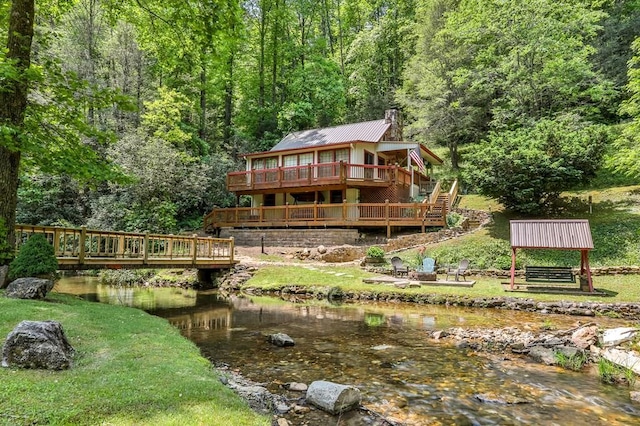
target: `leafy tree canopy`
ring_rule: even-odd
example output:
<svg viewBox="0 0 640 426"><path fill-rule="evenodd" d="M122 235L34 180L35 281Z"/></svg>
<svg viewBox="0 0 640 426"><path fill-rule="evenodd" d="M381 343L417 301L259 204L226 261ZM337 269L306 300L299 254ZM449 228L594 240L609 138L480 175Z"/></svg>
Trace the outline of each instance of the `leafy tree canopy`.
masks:
<svg viewBox="0 0 640 426"><path fill-rule="evenodd" d="M605 126L586 123L574 115L566 115L553 119L543 119L531 127L525 127L515 130L492 133L474 155L474 166L465 169L465 180L474 185L483 193L498 200L509 209L526 214L539 214L545 212L559 196L561 192L587 182L593 177L600 164L609 136Z"/></svg>

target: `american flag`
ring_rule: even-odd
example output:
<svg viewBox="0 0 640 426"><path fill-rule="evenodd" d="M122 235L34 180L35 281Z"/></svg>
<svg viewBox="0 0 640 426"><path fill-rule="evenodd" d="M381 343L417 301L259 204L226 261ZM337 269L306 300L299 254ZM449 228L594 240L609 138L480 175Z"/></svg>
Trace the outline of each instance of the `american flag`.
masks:
<svg viewBox="0 0 640 426"><path fill-rule="evenodd" d="M418 167L420 172L424 174L426 174L426 168L424 163L417 149L412 149L409 154L411 159Z"/></svg>

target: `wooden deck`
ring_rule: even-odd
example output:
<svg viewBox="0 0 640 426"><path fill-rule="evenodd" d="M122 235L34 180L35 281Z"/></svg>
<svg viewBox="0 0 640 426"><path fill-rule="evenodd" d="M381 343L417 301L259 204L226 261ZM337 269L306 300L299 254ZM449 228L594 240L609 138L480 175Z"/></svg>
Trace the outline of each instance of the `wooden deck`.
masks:
<svg viewBox="0 0 640 426"><path fill-rule="evenodd" d="M396 185L407 186L411 185L411 172L397 166L358 165L341 162L332 163L312 164L304 166L286 167L281 167L270 169L260 169L248 171L232 172L227 175L227 189L239 195L256 193L262 190L273 190L319 186L346 185L353 187L374 187Z"/></svg>
<svg viewBox="0 0 640 426"><path fill-rule="evenodd" d="M306 227L314 228L327 227L350 227L354 228L373 227L382 227L388 230L392 227L420 227L424 233L424 227L440 227L446 225L446 217L448 210L448 201L432 203L355 203L290 205L270 207L243 207L215 209L204 218L204 229L210 231L224 227L265 228Z"/></svg>
<svg viewBox="0 0 640 426"><path fill-rule="evenodd" d="M16 225L16 252L32 234L43 234L53 246L61 270L114 269L161 268L230 269L236 263L233 256L234 250L234 240L208 237L171 235L90 230L85 227L73 228L42 226Z"/></svg>

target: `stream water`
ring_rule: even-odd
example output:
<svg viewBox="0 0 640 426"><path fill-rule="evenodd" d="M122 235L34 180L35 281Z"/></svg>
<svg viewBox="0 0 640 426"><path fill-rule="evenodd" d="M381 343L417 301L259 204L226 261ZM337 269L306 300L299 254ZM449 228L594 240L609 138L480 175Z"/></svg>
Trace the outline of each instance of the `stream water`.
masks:
<svg viewBox="0 0 640 426"><path fill-rule="evenodd" d="M579 320L586 322L595 319L496 310L398 304L352 304L334 305L324 301L301 305L266 297L232 297L225 300L214 291L202 292L179 289L135 289L100 285L94 278L70 277L58 282L54 291L75 294L89 300L137 307L166 319L197 345L205 356L217 364L226 364L238 370L249 379L266 384L271 391L282 393L281 384L289 382L310 383L315 380L328 380L356 386L363 392L363 405L391 419L409 425L591 425L595 424L622 425L640 424L640 409L629 400L629 389L602 384L594 371L576 372L537 364L515 355L502 356L479 354L451 343L434 341L427 336L428 331L453 327L500 327L512 325L537 329L544 325L568 329ZM369 418L350 414L339 417L313 421L308 417L288 417L293 424L322 425L326 424L359 425L371 424ZM265 336L277 332L287 333L297 342L294 347L278 348L266 342ZM487 403L476 398L479 394L491 397L515 397L528 402L519 404ZM599 318L595 322L606 327L634 325L627 321Z"/></svg>

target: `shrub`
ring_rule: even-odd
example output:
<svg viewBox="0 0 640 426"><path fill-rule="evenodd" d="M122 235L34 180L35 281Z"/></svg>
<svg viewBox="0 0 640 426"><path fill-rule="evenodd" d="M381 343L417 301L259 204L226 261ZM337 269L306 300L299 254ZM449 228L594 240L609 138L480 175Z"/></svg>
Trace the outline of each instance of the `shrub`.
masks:
<svg viewBox="0 0 640 426"><path fill-rule="evenodd" d="M383 258L385 254L384 250L381 248L377 246L372 246L368 248L366 255L367 257L376 258Z"/></svg>
<svg viewBox="0 0 640 426"><path fill-rule="evenodd" d="M6 265L12 259L13 255L13 251L10 246L7 240L7 236L8 230L5 224L3 219L0 219L0 265Z"/></svg>
<svg viewBox="0 0 640 426"><path fill-rule="evenodd" d="M44 235L40 234L34 234L29 238L25 244L20 247L20 250L15 258L11 263L9 269L9 278L14 279L24 277L38 276L43 275L52 275L57 271L58 265L53 246L49 243Z"/></svg>
<svg viewBox="0 0 640 426"><path fill-rule="evenodd" d="M453 228L457 227L461 225L465 217L455 212L452 212L447 214L446 219L447 227L452 228Z"/></svg>

